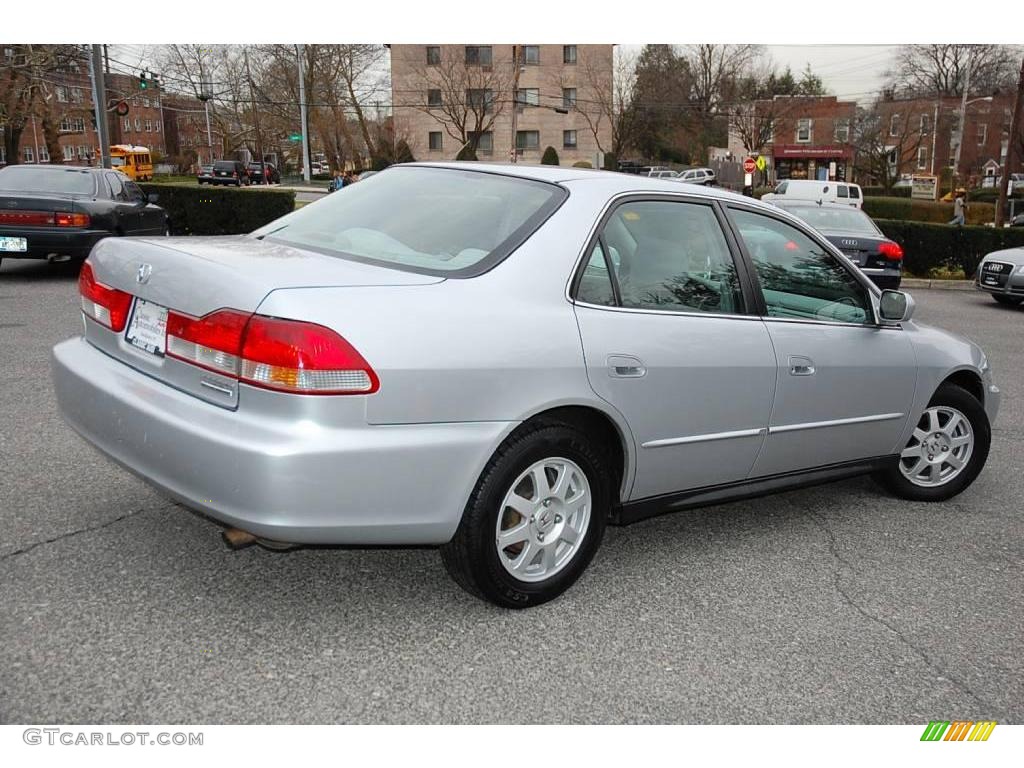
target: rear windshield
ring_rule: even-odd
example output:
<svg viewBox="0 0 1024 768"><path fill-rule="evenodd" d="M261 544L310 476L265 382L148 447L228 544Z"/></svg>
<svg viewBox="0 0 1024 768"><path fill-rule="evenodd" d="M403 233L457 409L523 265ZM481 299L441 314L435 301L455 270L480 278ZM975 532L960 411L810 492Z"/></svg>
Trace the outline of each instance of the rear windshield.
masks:
<svg viewBox="0 0 1024 768"><path fill-rule="evenodd" d="M825 232L834 230L861 233L867 235L876 236L882 234L867 214L853 207L829 206L818 206L781 206L786 210L804 221L816 229Z"/></svg>
<svg viewBox="0 0 1024 768"><path fill-rule="evenodd" d="M217 161L214 165L214 169L225 170L235 170L235 162L231 161Z"/></svg>
<svg viewBox="0 0 1024 768"><path fill-rule="evenodd" d="M82 170L58 168L49 168L34 166L8 166L0 171L0 189L7 191L38 192L50 192L66 194L93 195L96 188L92 172Z"/></svg>
<svg viewBox="0 0 1024 768"><path fill-rule="evenodd" d="M553 213L568 194L562 186L492 173L458 169L408 166L392 168L345 187L312 205L304 207L252 233L272 241L313 249L326 254L436 275L467 277L482 273L507 256Z"/></svg>

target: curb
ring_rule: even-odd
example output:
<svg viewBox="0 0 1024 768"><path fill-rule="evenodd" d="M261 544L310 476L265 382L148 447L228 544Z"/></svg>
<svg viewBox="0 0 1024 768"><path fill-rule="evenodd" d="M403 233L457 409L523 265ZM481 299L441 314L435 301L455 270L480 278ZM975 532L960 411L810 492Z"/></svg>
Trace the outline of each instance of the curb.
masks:
<svg viewBox="0 0 1024 768"><path fill-rule="evenodd" d="M970 291L976 290L974 281L968 280L951 280L904 278L901 282L900 289L907 288Z"/></svg>

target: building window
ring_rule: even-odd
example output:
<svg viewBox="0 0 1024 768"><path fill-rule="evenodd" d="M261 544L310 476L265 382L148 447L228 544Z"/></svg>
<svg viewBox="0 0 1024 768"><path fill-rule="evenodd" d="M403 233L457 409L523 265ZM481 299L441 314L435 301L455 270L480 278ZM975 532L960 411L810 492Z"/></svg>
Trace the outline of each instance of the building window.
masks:
<svg viewBox="0 0 1024 768"><path fill-rule="evenodd" d="M517 131L516 136L516 149L520 151L527 150L534 150L539 149L539 131L535 130L531 131Z"/></svg>
<svg viewBox="0 0 1024 768"><path fill-rule="evenodd" d="M926 170L928 166L927 147L919 147L917 154L917 166L918 170Z"/></svg>
<svg viewBox="0 0 1024 768"><path fill-rule="evenodd" d="M577 45L563 45L563 64L577 64Z"/></svg>
<svg viewBox="0 0 1024 768"><path fill-rule="evenodd" d="M540 47L535 45L533 46L522 46L522 63L528 65L539 65L540 53Z"/></svg>
<svg viewBox="0 0 1024 768"><path fill-rule="evenodd" d="M577 130L563 130L563 148L577 148Z"/></svg>
<svg viewBox="0 0 1024 768"><path fill-rule="evenodd" d="M50 161L48 150L45 146L40 147L39 154L39 161L42 163L49 163Z"/></svg>
<svg viewBox="0 0 1024 768"><path fill-rule="evenodd" d="M987 138L987 124L982 123L977 126L977 145L981 146L985 145Z"/></svg>
<svg viewBox="0 0 1024 768"><path fill-rule="evenodd" d="M475 132L469 132L469 138L477 138L477 152L481 154L493 154L493 131L486 131L478 134Z"/></svg>
<svg viewBox="0 0 1024 768"><path fill-rule="evenodd" d="M493 62L492 51L492 46L465 46L465 64L470 65L491 66Z"/></svg>
<svg viewBox="0 0 1024 768"><path fill-rule="evenodd" d="M60 133L83 133L85 129L84 122L84 118L69 118L65 117L60 122L58 128Z"/></svg>
<svg viewBox="0 0 1024 768"><path fill-rule="evenodd" d="M145 131L148 132L152 132L152 120L150 119L146 119L145 122Z"/></svg>
<svg viewBox="0 0 1024 768"><path fill-rule="evenodd" d="M516 104L519 106L539 106L539 88L522 88L516 90Z"/></svg>
<svg viewBox="0 0 1024 768"><path fill-rule="evenodd" d="M567 109L575 108L577 104L577 88L562 88L562 95L563 107Z"/></svg>
<svg viewBox="0 0 1024 768"><path fill-rule="evenodd" d="M439 65L441 61L441 51L440 46L426 46L426 53L427 65L434 66Z"/></svg>
<svg viewBox="0 0 1024 768"><path fill-rule="evenodd" d="M86 145L78 145L78 157L81 159L85 159L89 153L90 148Z"/></svg>
<svg viewBox="0 0 1024 768"><path fill-rule="evenodd" d="M83 103L83 90L80 88L71 88L71 101L74 103Z"/></svg>
<svg viewBox="0 0 1024 768"><path fill-rule="evenodd" d="M900 132L899 128L899 124L900 114L892 114L890 120L889 135L894 137L899 136Z"/></svg>
<svg viewBox="0 0 1024 768"><path fill-rule="evenodd" d="M443 147L443 140L442 131L428 132L428 145L430 151L441 151Z"/></svg>
<svg viewBox="0 0 1024 768"><path fill-rule="evenodd" d="M847 143L849 140L849 135L850 123L849 119L839 119L835 121L834 134L834 140L838 143Z"/></svg>
<svg viewBox="0 0 1024 768"><path fill-rule="evenodd" d="M811 141L811 133L812 121L808 118L802 118L797 121L796 140L799 143L807 143Z"/></svg>
<svg viewBox="0 0 1024 768"><path fill-rule="evenodd" d="M142 128L141 127L141 119L142 118L136 117L134 121L134 130L137 132L141 132Z"/></svg>
<svg viewBox="0 0 1024 768"><path fill-rule="evenodd" d="M466 89L466 104L471 108L479 108L482 106L484 112L489 112L493 108L494 98L493 90L487 89Z"/></svg>
<svg viewBox="0 0 1024 768"><path fill-rule="evenodd" d="M61 86L57 86L55 89L57 100L59 102L68 102L68 88Z"/></svg>
<svg viewBox="0 0 1024 768"><path fill-rule="evenodd" d="M31 163L35 162L35 158L34 153L32 147L25 147L23 151L24 163Z"/></svg>
<svg viewBox="0 0 1024 768"><path fill-rule="evenodd" d="M920 115L919 124L919 133L923 135L929 134L931 129L930 122L930 116L924 113Z"/></svg>
<svg viewBox="0 0 1024 768"><path fill-rule="evenodd" d="M158 132L157 133L161 132L161 125L160 121L156 121L154 124L154 132Z"/></svg>
<svg viewBox="0 0 1024 768"><path fill-rule="evenodd" d="M131 119L127 117L125 117L123 123L123 127L125 131L130 131L131 129Z"/></svg>
<svg viewBox="0 0 1024 768"><path fill-rule="evenodd" d="M62 149L63 149L63 159L66 161L73 161L75 154L75 150L74 146L69 145L65 145Z"/></svg>
<svg viewBox="0 0 1024 768"><path fill-rule="evenodd" d="M442 107L442 97L440 89L428 89L427 102L428 107Z"/></svg>

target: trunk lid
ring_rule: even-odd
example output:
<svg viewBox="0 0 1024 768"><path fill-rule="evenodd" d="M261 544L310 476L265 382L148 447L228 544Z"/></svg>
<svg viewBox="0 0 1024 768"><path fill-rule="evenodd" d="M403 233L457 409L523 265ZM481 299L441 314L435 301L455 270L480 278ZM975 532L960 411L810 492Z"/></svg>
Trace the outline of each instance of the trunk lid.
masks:
<svg viewBox="0 0 1024 768"><path fill-rule="evenodd" d="M108 354L153 377L207 401L230 409L238 406L238 382L227 376L128 342L128 333L134 333L138 342L138 328L132 326L136 315L152 329L162 307L197 318L226 307L253 314L271 291L284 288L412 286L443 282L444 278L400 271L259 240L248 236L229 237L143 238L107 238L96 244L89 258L97 282L128 293L134 297L125 329L116 334L96 322L86 321L86 338Z"/></svg>
<svg viewBox="0 0 1024 768"><path fill-rule="evenodd" d="M11 192L0 192L0 228L9 227L36 226L54 226L54 224L36 223L29 221L19 221L25 214L33 212L58 213L69 213L77 211L72 198L55 194L41 193Z"/></svg>

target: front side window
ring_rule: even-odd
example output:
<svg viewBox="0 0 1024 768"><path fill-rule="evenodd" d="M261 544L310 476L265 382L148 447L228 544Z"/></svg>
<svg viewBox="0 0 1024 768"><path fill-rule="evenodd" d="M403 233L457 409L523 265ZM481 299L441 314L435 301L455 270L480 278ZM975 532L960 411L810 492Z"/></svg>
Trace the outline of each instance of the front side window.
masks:
<svg viewBox="0 0 1024 768"><path fill-rule="evenodd" d="M621 204L611 215L601 233L606 251L605 265L611 265L613 281L618 290L620 307L637 309L731 314L744 311L735 265L717 218L711 206L692 203L659 201L635 201ZM608 303L602 287L596 295L600 266L592 257L589 265L592 296L604 297L605 302L589 300L593 303Z"/></svg>
<svg viewBox="0 0 1024 768"><path fill-rule="evenodd" d="M757 279L765 299L768 316L777 318L867 324L872 321L869 293L845 267L823 247L792 225L764 215L732 208L731 215L754 265Z"/></svg>
<svg viewBox="0 0 1024 768"><path fill-rule="evenodd" d="M354 186L345 195L328 195L319 205L304 207L273 222L251 234L267 240L312 249L333 257L363 261L437 275L472 276L505 258L551 215L566 196L565 190L556 185L484 172L441 168L396 166Z"/></svg>

